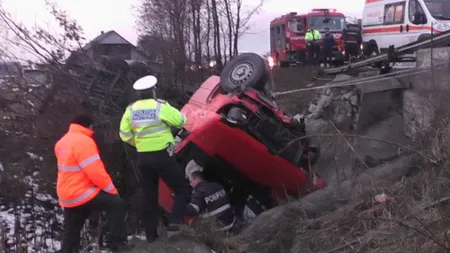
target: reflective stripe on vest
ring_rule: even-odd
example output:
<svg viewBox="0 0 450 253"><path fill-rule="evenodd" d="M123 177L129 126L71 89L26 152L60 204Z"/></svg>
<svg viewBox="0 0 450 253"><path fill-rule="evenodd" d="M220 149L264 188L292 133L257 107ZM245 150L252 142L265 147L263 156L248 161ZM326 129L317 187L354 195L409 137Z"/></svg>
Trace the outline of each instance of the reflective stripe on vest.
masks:
<svg viewBox="0 0 450 253"><path fill-rule="evenodd" d="M64 171L74 171L72 172L80 171L84 168L88 166L94 162L100 159L100 157L99 155L95 155L88 158L83 161L78 165L71 166L58 164L58 169Z"/></svg>
<svg viewBox="0 0 450 253"><path fill-rule="evenodd" d="M147 135L152 134L163 131L169 129L169 126L165 125L161 125L161 126L154 128L146 130L139 132L136 133L136 136L143 137Z"/></svg>
<svg viewBox="0 0 450 253"><path fill-rule="evenodd" d="M66 205L71 205L75 204L79 202L81 202L87 198L97 190L98 189L94 187L90 187L92 188L87 189L84 193L77 197L72 199L59 199L60 202Z"/></svg>
<svg viewBox="0 0 450 253"><path fill-rule="evenodd" d="M133 133L131 132L126 132L122 130L120 130L120 134L124 136L125 137L132 137L133 135Z"/></svg>
<svg viewBox="0 0 450 253"><path fill-rule="evenodd" d="M107 192L111 191L114 187L114 184L111 182L109 185L102 189L103 191Z"/></svg>
<svg viewBox="0 0 450 253"><path fill-rule="evenodd" d="M210 212L200 215L200 217L204 218L208 218L218 215L223 212L231 208L230 204L226 204Z"/></svg>

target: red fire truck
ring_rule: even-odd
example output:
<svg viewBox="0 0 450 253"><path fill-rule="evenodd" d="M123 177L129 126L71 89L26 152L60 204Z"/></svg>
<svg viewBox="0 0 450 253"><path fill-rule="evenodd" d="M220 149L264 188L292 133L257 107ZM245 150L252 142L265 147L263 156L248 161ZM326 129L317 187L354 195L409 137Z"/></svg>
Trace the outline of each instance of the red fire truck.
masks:
<svg viewBox="0 0 450 253"><path fill-rule="evenodd" d="M335 9L314 9L306 14L302 14L298 15L296 12L292 12L272 20L270 24L270 42L271 52L270 56L274 62L276 66L283 67L287 66L292 63L300 62L304 62L306 58L307 47L306 46L305 36L310 24L314 24L316 29L323 33L325 28L329 28L331 33L335 36L338 50L343 52L344 48L344 42L342 38L342 32L346 24L345 15Z"/></svg>

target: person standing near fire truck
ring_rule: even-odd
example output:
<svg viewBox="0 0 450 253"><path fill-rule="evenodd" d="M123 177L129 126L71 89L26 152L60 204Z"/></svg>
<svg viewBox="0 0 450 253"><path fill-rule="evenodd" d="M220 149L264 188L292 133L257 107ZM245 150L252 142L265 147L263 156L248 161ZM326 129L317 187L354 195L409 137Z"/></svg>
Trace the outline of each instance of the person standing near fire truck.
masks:
<svg viewBox="0 0 450 253"><path fill-rule="evenodd" d="M321 33L317 30L315 29L314 24L310 24L310 27L305 35L305 39L307 44L309 58L312 65L317 64L320 54L320 44L322 37Z"/></svg>
<svg viewBox="0 0 450 253"><path fill-rule="evenodd" d="M326 63L326 67L330 67L330 65L332 62L331 58L333 57L333 50L336 45L336 42L334 37L333 34L330 33L330 29L328 28L329 27L325 28L325 35L323 38L324 59L324 61L325 65Z"/></svg>
<svg viewBox="0 0 450 253"><path fill-rule="evenodd" d="M360 52L360 48L362 43L362 39L361 28L358 24L349 24L344 28L343 32L343 36L345 45L345 59L346 61L350 61L351 57L356 57L358 56Z"/></svg>
<svg viewBox="0 0 450 253"><path fill-rule="evenodd" d="M185 124L187 120L185 115L165 101L160 99L156 99L156 91L157 77L149 75L139 79L133 84L133 88L138 92L140 99L128 106L123 114L120 125L120 137L122 141L136 148L138 155L138 165L141 175L141 186L143 189L143 195L144 223L147 242L152 242L158 237L157 230L158 208L158 184L160 176L174 192L174 201L172 215L169 220L169 224L168 231L177 231L184 222L185 207L189 200L190 194L190 190L189 181L185 178L182 166L170 155L169 151L173 146L175 142L173 135L171 131L171 127L182 128Z"/></svg>

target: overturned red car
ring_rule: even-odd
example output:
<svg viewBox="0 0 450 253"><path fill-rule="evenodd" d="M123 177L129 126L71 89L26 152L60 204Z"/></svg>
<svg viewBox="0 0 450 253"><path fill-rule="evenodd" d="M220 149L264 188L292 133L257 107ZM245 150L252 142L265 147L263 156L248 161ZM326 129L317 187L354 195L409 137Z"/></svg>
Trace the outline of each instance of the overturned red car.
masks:
<svg viewBox="0 0 450 253"><path fill-rule="evenodd" d="M244 53L235 58L226 65L220 76L210 76L193 95L181 111L189 118L187 124L177 135L181 140L175 148L175 154L178 160L185 165L192 160L202 166L206 179L222 184L229 193L232 206L238 210L247 207L256 215L277 205L278 201L293 196L299 197L324 186L325 182L314 172L313 167L320 154L319 146L310 139L301 137L306 135L303 117L294 117L283 112L275 102L266 86L269 76L269 72L263 58L253 53ZM164 182L160 182L159 197L160 206L167 212L171 211L172 201L172 192Z"/></svg>

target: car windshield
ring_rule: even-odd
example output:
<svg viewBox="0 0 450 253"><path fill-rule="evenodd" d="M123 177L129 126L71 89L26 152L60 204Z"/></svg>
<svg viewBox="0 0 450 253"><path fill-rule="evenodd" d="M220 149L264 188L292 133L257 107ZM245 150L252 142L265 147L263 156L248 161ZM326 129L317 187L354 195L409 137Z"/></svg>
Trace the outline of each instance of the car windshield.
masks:
<svg viewBox="0 0 450 253"><path fill-rule="evenodd" d="M332 31L341 31L344 29L345 25L345 17L331 16L313 16L307 18L308 26L309 27L312 23L316 29L321 32L325 31L325 28L329 28L331 32Z"/></svg>
<svg viewBox="0 0 450 253"><path fill-rule="evenodd" d="M450 0L424 0L425 4L430 13L434 18L444 20L450 20Z"/></svg>

